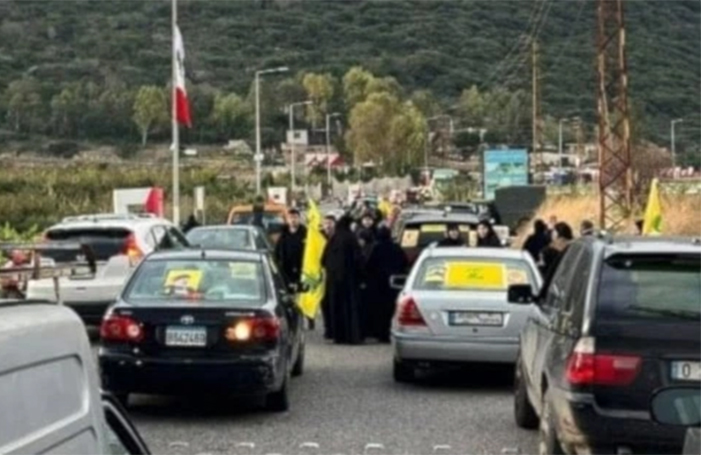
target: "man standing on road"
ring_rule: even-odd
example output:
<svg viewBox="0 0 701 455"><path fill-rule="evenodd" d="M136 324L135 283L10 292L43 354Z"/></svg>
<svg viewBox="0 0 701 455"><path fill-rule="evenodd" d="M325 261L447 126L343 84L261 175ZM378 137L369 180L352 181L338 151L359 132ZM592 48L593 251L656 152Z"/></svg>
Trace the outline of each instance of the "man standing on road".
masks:
<svg viewBox="0 0 701 455"><path fill-rule="evenodd" d="M296 209L289 209L287 222L275 247L275 258L289 284L297 286L298 291L301 284L302 268L307 231L306 227L302 225L299 211ZM313 328L313 322L310 322L310 328Z"/></svg>

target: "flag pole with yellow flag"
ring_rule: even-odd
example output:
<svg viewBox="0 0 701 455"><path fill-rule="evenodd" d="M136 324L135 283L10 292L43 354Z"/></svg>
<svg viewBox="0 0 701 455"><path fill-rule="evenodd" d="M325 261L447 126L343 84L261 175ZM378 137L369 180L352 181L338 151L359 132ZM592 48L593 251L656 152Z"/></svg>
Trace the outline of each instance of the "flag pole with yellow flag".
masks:
<svg viewBox="0 0 701 455"><path fill-rule="evenodd" d="M300 294L298 304L304 315L308 318L315 318L324 295L325 291L323 272L321 261L326 243L325 237L321 231L322 217L320 212L314 201L310 199L307 217L307 235L303 260L302 273L302 281L305 292Z"/></svg>
<svg viewBox="0 0 701 455"><path fill-rule="evenodd" d="M658 185L658 179L654 178L652 182L644 217L643 228L642 235L660 235L662 232L662 216Z"/></svg>

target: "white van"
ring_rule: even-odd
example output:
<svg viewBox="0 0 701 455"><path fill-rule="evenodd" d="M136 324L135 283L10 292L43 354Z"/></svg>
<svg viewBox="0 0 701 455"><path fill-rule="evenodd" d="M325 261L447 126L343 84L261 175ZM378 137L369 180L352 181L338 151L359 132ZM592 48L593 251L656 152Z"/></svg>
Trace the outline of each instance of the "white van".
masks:
<svg viewBox="0 0 701 455"><path fill-rule="evenodd" d="M123 409L112 397L102 394L99 387L99 379L88 339L81 319L69 308L51 304L0 301L0 454L149 454L148 449L127 417Z"/></svg>

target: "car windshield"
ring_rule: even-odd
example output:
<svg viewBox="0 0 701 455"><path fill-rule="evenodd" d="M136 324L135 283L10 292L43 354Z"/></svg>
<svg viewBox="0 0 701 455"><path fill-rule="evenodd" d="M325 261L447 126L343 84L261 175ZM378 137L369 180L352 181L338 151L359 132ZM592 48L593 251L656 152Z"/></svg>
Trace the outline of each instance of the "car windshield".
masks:
<svg viewBox="0 0 701 455"><path fill-rule="evenodd" d="M197 228L192 230L187 234L187 238L190 244L210 249L253 249L254 247L251 241L251 236L248 229L220 228Z"/></svg>
<svg viewBox="0 0 701 455"><path fill-rule="evenodd" d="M414 223L405 225L400 241L402 248L424 248L433 243L438 242L445 238L445 234L447 229L447 222L436 222L434 223L426 223L422 224ZM459 223L459 226L463 240L467 244L469 240L469 232L476 227L465 223Z"/></svg>
<svg viewBox="0 0 701 455"><path fill-rule="evenodd" d="M447 257L443 258L427 258L421 265L415 281L412 287L417 290L452 291L475 291L502 292L507 290L508 286L518 284L528 284L535 286L535 277L531 268L525 260L513 259Z"/></svg>
<svg viewBox="0 0 701 455"><path fill-rule="evenodd" d="M178 301L188 301L198 304L242 304L249 305L253 303L263 304L266 292L262 263L253 261L198 259L180 260L159 259L148 260L138 268L124 293L124 299L130 303L137 305L143 304L148 305Z"/></svg>
<svg viewBox="0 0 701 455"><path fill-rule="evenodd" d="M655 318L674 319L689 319L698 321L701 316L701 255L665 255L645 256L617 255L607 260L603 266L599 288L597 311L603 320L618 319L643 319Z"/></svg>

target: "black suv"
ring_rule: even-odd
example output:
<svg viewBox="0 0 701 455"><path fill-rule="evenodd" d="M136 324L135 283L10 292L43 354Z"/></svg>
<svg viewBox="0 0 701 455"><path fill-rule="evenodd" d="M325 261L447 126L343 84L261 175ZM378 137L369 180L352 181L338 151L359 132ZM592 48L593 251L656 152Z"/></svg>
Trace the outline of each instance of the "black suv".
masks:
<svg viewBox="0 0 701 455"><path fill-rule="evenodd" d="M533 304L534 310L521 335L521 344L515 372L515 416L517 424L524 428L540 428L540 453L681 453L685 428L661 425L651 421L649 409L651 396L659 388L680 384L701 385L701 244L698 240L655 237L611 237L602 234L578 240L570 245L554 273L546 281L538 296L532 296L530 286L513 286L508 289L510 303Z"/></svg>

